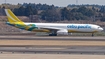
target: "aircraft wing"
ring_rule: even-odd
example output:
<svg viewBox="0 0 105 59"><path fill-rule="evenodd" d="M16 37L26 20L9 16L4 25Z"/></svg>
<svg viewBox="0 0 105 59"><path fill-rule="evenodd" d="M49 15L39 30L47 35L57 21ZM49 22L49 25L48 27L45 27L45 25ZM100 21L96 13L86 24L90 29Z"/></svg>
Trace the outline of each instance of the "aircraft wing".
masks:
<svg viewBox="0 0 105 59"><path fill-rule="evenodd" d="M41 27L41 29L53 30L56 31L64 29L63 28L51 27Z"/></svg>
<svg viewBox="0 0 105 59"><path fill-rule="evenodd" d="M52 33L56 33L61 34L68 35L68 30L63 28L51 27L42 27L42 29L46 29L51 31Z"/></svg>

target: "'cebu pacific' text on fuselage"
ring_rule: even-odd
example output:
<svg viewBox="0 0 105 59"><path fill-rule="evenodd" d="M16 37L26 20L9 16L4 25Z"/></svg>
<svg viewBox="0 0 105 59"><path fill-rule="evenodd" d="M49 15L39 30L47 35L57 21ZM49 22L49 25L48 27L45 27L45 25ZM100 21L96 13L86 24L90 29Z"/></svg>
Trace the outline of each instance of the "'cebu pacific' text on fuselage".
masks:
<svg viewBox="0 0 105 59"><path fill-rule="evenodd" d="M91 29L91 26L87 25L67 25L67 28L73 28L78 29L82 29L86 28L87 29Z"/></svg>

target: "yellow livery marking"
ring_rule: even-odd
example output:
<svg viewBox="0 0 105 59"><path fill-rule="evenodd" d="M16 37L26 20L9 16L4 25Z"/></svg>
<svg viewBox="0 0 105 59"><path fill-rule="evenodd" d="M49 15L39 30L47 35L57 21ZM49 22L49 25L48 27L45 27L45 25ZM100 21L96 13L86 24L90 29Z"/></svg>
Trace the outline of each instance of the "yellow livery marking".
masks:
<svg viewBox="0 0 105 59"><path fill-rule="evenodd" d="M50 30L46 30L46 29L41 30L37 29L39 30L36 29L32 31L37 32L50 32Z"/></svg>
<svg viewBox="0 0 105 59"><path fill-rule="evenodd" d="M15 22L15 24L18 24L25 28L25 30L27 30L31 27L26 25L22 22Z"/></svg>
<svg viewBox="0 0 105 59"><path fill-rule="evenodd" d="M85 32L73 30L68 30L69 33L94 33L99 31L88 32Z"/></svg>
<svg viewBox="0 0 105 59"><path fill-rule="evenodd" d="M8 16L9 18L11 17L13 18L8 20L12 21L13 20L19 22L23 22L17 18L12 12L11 10L7 9L7 11L10 16Z"/></svg>
<svg viewBox="0 0 105 59"><path fill-rule="evenodd" d="M20 27L15 24L18 24L24 27L25 30L27 30L31 27L26 25L25 26L24 22L23 22L16 17L10 9L6 9L6 13L8 18L8 20L10 24L14 24L18 29Z"/></svg>

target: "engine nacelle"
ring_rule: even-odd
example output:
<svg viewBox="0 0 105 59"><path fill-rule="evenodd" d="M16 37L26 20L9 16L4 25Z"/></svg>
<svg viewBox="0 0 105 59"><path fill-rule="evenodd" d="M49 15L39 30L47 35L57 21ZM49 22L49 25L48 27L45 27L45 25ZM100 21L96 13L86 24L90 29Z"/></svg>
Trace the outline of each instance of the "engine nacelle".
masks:
<svg viewBox="0 0 105 59"><path fill-rule="evenodd" d="M57 30L57 35L68 35L68 30L59 30L58 32Z"/></svg>

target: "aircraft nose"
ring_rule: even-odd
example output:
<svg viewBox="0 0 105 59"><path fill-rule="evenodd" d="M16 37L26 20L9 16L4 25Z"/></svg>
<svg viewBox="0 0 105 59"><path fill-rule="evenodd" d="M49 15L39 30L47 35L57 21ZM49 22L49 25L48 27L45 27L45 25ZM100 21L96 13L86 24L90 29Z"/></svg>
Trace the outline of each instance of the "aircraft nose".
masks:
<svg viewBox="0 0 105 59"><path fill-rule="evenodd" d="M103 28L99 28L100 32L101 31L105 30Z"/></svg>

